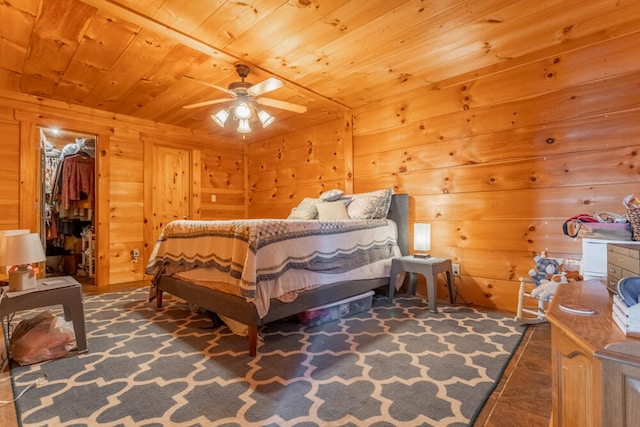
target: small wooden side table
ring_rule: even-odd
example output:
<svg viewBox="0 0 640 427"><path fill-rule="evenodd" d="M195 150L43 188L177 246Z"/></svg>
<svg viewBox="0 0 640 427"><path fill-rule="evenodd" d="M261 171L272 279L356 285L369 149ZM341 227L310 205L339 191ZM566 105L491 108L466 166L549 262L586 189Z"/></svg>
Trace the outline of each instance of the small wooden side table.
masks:
<svg viewBox="0 0 640 427"><path fill-rule="evenodd" d="M8 292L0 302L0 323L7 316L15 312L56 305L62 305L64 309L64 316L67 321L72 320L76 341L77 352L87 352L82 286L76 280L69 276L37 279L36 288L14 292ZM6 331L7 337L10 331Z"/></svg>
<svg viewBox="0 0 640 427"><path fill-rule="evenodd" d="M432 257L424 258L409 256L403 256L392 260L389 288L389 297L392 299L395 293L395 284L397 275L403 271L410 275L409 286L409 293L415 296L415 278L413 273L423 274L425 277L427 285L429 312L437 313L436 301L437 297L436 283L438 274L442 273L446 274L447 283L450 303L455 305L454 288L454 278L452 268L452 263L450 259L436 258Z"/></svg>

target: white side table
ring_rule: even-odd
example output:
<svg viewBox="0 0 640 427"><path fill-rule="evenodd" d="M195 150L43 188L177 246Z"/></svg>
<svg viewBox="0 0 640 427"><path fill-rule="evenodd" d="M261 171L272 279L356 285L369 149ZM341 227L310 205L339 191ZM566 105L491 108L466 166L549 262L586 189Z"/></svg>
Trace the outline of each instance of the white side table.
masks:
<svg viewBox="0 0 640 427"><path fill-rule="evenodd" d="M437 314L436 299L437 295L436 284L438 274L443 273L446 275L450 303L455 305L454 288L454 278L452 268L452 263L450 259L436 258L432 257L426 258L422 258L410 256L404 256L392 260L389 288L389 298L393 299L395 292L395 286L397 275L403 271L410 275L409 288L409 293L415 296L415 278L413 273L423 274L425 277L427 285L429 311Z"/></svg>

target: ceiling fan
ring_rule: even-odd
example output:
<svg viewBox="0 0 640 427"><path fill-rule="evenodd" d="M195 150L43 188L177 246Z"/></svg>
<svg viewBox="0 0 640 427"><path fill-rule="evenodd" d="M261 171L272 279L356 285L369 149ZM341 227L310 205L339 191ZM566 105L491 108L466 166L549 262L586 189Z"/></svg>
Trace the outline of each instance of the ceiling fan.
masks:
<svg viewBox="0 0 640 427"><path fill-rule="evenodd" d="M192 109L222 103L233 102L232 106L221 110L212 116L213 120L223 128L230 111L233 112L235 119L239 121L238 131L242 133L250 132L249 122L259 118L265 128L275 119L263 110L257 110L253 103L266 106L298 113L303 113L307 110L306 106L260 96L284 86L282 80L272 77L256 84L244 81L250 70L246 64L236 64L236 70L242 81L232 83L226 88L188 76L183 77L196 82L214 88L225 93L231 97L214 99L183 106L184 109Z"/></svg>

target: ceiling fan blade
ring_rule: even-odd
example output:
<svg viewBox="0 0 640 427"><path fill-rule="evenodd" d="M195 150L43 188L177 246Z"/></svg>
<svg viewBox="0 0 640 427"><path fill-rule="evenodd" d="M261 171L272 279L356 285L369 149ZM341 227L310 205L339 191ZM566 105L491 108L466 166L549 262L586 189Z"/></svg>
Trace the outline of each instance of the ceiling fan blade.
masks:
<svg viewBox="0 0 640 427"><path fill-rule="evenodd" d="M208 82L194 78L186 75L182 78L187 79L196 82L203 85L217 89L230 95L236 96L235 95L235 93L228 89Z"/></svg>
<svg viewBox="0 0 640 427"><path fill-rule="evenodd" d="M186 105L181 108L185 109L190 109L217 104L226 102L233 101L236 99L234 98L219 98L221 99L217 99Z"/></svg>
<svg viewBox="0 0 640 427"><path fill-rule="evenodd" d="M299 113L305 113L308 107L300 105L278 100L262 97L258 97L260 98L255 98L255 102L259 104L280 109L294 112Z"/></svg>
<svg viewBox="0 0 640 427"><path fill-rule="evenodd" d="M265 93L275 90L283 86L285 84L280 80L276 78L272 77L263 81L252 86L248 89L248 93L253 96L258 96Z"/></svg>

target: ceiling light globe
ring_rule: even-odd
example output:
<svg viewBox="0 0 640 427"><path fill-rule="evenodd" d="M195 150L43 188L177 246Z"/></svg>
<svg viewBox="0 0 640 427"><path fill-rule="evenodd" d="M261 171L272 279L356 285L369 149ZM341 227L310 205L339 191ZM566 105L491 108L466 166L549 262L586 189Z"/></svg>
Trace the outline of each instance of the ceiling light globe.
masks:
<svg viewBox="0 0 640 427"><path fill-rule="evenodd" d="M248 104L243 102L237 105L234 110L235 117L239 120L247 120L251 118L252 114L251 108L250 108Z"/></svg>
<svg viewBox="0 0 640 427"><path fill-rule="evenodd" d="M251 132L251 127L250 129L249 121L244 119L242 119L237 122L239 122L237 130L240 133L247 133Z"/></svg>

